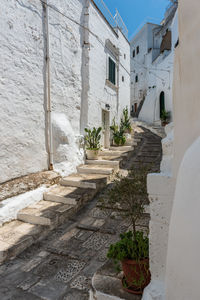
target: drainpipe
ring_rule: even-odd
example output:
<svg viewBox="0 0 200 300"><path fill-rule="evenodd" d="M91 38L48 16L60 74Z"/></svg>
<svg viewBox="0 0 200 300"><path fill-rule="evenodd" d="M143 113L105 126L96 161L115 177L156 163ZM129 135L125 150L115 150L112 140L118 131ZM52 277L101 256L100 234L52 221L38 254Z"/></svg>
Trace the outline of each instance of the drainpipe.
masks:
<svg viewBox="0 0 200 300"><path fill-rule="evenodd" d="M49 25L49 15L48 0L45 0L46 20L45 24L46 28L46 90L47 110L47 129L48 145L49 163L49 167L48 165L49 170L53 170L53 143L52 124L52 116L51 97L51 89L50 70L50 48Z"/></svg>
<svg viewBox="0 0 200 300"><path fill-rule="evenodd" d="M120 84L119 75L119 70L120 72L119 68L120 62L120 58L118 55L117 68L117 109L118 121L120 118L119 114L118 116L119 112L119 82Z"/></svg>

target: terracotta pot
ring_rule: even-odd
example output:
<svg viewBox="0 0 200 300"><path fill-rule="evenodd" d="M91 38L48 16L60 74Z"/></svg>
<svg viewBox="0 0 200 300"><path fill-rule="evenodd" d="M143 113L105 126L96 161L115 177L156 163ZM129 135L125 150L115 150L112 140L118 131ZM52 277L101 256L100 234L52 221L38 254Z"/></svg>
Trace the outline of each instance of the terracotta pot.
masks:
<svg viewBox="0 0 200 300"><path fill-rule="evenodd" d="M99 151L100 150L88 150L87 148L86 153L86 155L88 160L97 160L98 159Z"/></svg>
<svg viewBox="0 0 200 300"><path fill-rule="evenodd" d="M128 260L128 259L121 262L124 275L127 286L125 288L131 291L133 294L135 290L135 294L142 293L143 289L149 284L151 277L149 269L149 259L145 259L141 260L138 262L134 260ZM140 282L140 281L143 277L142 282Z"/></svg>

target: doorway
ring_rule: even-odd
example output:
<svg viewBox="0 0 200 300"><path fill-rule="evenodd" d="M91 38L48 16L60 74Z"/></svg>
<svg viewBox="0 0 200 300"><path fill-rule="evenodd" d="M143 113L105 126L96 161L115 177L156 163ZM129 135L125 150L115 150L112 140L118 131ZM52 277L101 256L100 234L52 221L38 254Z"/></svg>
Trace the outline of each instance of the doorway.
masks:
<svg viewBox="0 0 200 300"><path fill-rule="evenodd" d="M160 119L162 116L163 111L165 111L165 93L162 91L160 94Z"/></svg>
<svg viewBox="0 0 200 300"><path fill-rule="evenodd" d="M102 144L103 148L108 149L110 148L110 112L105 110L102 110Z"/></svg>
<svg viewBox="0 0 200 300"><path fill-rule="evenodd" d="M138 108L138 104L136 103L134 103L134 112L136 113Z"/></svg>

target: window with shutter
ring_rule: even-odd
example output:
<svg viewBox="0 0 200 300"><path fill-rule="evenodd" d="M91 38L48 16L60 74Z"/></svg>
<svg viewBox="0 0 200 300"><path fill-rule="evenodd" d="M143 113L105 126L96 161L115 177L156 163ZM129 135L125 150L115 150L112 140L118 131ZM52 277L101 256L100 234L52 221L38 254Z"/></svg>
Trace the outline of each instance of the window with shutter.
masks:
<svg viewBox="0 0 200 300"><path fill-rule="evenodd" d="M116 83L116 65L114 61L109 57L109 78L108 78L111 83L115 85Z"/></svg>

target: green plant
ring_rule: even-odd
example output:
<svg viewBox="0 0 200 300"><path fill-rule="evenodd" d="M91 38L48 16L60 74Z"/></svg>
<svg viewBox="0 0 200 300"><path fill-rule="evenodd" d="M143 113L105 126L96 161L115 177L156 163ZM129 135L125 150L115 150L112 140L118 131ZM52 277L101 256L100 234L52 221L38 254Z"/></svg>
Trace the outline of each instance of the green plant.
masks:
<svg viewBox="0 0 200 300"><path fill-rule="evenodd" d="M100 144L101 134L100 134L102 129L101 127L97 128L93 127L92 131L91 129L89 129L85 128L86 135L85 136L86 149L89 150L99 150L100 148Z"/></svg>
<svg viewBox="0 0 200 300"><path fill-rule="evenodd" d="M164 122L169 122L171 117L171 115L169 111L163 110L162 109L161 120Z"/></svg>
<svg viewBox="0 0 200 300"><path fill-rule="evenodd" d="M128 220L132 226L132 230L135 235L136 229L136 223L141 217L144 211L144 206L148 201L147 186L146 181L147 179L147 175L149 171L149 167L142 166L137 169L133 169L129 171L128 176L123 176L118 173L114 181L113 186L108 193L108 197L105 201L101 199L102 207L110 207L114 210L121 216Z"/></svg>
<svg viewBox="0 0 200 300"><path fill-rule="evenodd" d="M112 125L111 124L110 128L113 134L113 139L116 145L121 146L119 145L124 145L126 141L126 138L124 134L124 127L122 126L119 127L116 123L114 117Z"/></svg>
<svg viewBox="0 0 200 300"><path fill-rule="evenodd" d="M114 244L110 245L107 255L107 257L113 259L119 271L119 261L123 264L125 260L134 260L138 263L133 266L129 265L130 271L128 277L125 276L125 281L122 282L125 288L128 281L128 288L133 287L137 288L141 291L148 282L150 274L148 265L149 251L149 238L143 234L143 232L137 230L137 222L142 216L144 212L144 205L148 202L147 185L146 183L149 167L145 167L141 166L140 168L131 170L126 177L118 174L110 191L106 200L102 199L101 200L102 207L110 208L115 211L121 216L127 220L131 226L132 231L127 232L120 235L120 240ZM134 275L132 276L131 271Z"/></svg>
<svg viewBox="0 0 200 300"><path fill-rule="evenodd" d="M142 259L148 258L149 254L149 241L148 237L144 236L143 232L136 231L135 236L132 231L121 234L120 235L120 241L119 241L114 244L110 245L107 255L108 258L114 259L115 262L122 261L125 259L132 259L138 261Z"/></svg>
<svg viewBox="0 0 200 300"><path fill-rule="evenodd" d="M126 130L130 131L132 130L131 125L129 114L128 109L128 107L127 107L123 109L123 116L121 120L121 127L125 128L123 129Z"/></svg>

